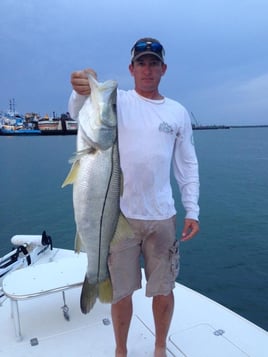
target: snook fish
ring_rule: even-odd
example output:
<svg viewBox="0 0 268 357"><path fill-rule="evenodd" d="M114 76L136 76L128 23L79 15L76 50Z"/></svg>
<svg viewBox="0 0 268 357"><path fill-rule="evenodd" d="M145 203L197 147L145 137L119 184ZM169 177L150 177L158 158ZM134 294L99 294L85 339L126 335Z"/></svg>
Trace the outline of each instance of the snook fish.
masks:
<svg viewBox="0 0 268 357"><path fill-rule="evenodd" d="M88 265L80 300L80 306L83 313L88 313L94 305L98 297L101 302L112 302L112 288L107 265L109 246L116 229L120 212L119 204L120 196L120 166L118 149L117 130L116 101L117 82L110 80L100 84L89 74L89 82L91 90L91 94L86 100L79 113L78 122L77 145L77 152L74 158L72 168L62 186L73 183L73 203L76 226L76 251L84 250L87 254Z"/></svg>

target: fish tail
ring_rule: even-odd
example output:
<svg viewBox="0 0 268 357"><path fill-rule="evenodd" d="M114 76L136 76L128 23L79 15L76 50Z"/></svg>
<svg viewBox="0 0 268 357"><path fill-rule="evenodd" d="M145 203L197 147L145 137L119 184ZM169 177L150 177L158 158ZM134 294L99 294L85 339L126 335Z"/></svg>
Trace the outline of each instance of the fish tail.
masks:
<svg viewBox="0 0 268 357"><path fill-rule="evenodd" d="M90 284L88 280L87 275L84 280L84 281L80 298L80 306L82 313L86 314L90 312L90 311L93 307L96 301L98 293L98 284Z"/></svg>
<svg viewBox="0 0 268 357"><path fill-rule="evenodd" d="M111 303L112 301L113 295L112 286L110 278L107 278L107 279L99 283L98 291L98 295L99 299L102 303Z"/></svg>
<svg viewBox="0 0 268 357"><path fill-rule="evenodd" d="M64 187L75 182L77 175L79 167L79 162L78 160L74 162L69 173L68 174L61 187L63 188Z"/></svg>
<svg viewBox="0 0 268 357"><path fill-rule="evenodd" d="M110 278L108 278L100 283L90 284L86 275L85 277L80 298L80 306L82 313L86 314L90 312L95 304L95 303L98 297L101 303L111 303L113 297L112 286Z"/></svg>

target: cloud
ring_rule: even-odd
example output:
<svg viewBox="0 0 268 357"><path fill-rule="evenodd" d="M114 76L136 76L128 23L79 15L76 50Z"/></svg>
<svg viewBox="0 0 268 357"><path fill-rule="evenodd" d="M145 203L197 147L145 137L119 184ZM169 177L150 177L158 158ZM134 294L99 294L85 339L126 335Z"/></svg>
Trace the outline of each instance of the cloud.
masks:
<svg viewBox="0 0 268 357"><path fill-rule="evenodd" d="M265 98L266 96L266 101L267 103L268 85L268 72L263 74L262 74L253 78L251 78L244 82L239 84L235 89L234 87L234 92L235 92L239 95L250 98L256 98L254 97L261 98Z"/></svg>
<svg viewBox="0 0 268 357"><path fill-rule="evenodd" d="M78 0L74 2L63 0L46 0L45 2L33 0L0 0L1 21L0 26L0 93L0 110L6 109L10 98L15 98L20 112L35 111L43 113L54 111L64 113L71 88L69 80L72 71L92 66L98 73L100 80L111 78L117 79L121 88L126 89L133 87L133 81L128 72L130 48L135 40L146 35L152 36L160 39L165 47L168 70L161 84L162 94L181 101L204 123L210 123L237 120L241 122L252 119L257 114L257 118L267 122L267 110L265 94L267 90L265 74L268 60L268 49L265 45L268 34L268 25L266 17L268 6L267 0L204 0L200 2L193 0L171 0L164 6L162 0L136 0L134 8L131 2L119 0L102 0L96 1Z"/></svg>
<svg viewBox="0 0 268 357"><path fill-rule="evenodd" d="M188 98L189 106L193 103L193 107L189 108L198 119L199 123L206 124L210 123L217 124L242 125L249 124L253 125L258 124L267 124L268 120L268 104L267 100L268 86L268 73L263 73L263 74L244 79L239 79L235 77L231 79L227 79L204 88L192 91L190 98Z"/></svg>

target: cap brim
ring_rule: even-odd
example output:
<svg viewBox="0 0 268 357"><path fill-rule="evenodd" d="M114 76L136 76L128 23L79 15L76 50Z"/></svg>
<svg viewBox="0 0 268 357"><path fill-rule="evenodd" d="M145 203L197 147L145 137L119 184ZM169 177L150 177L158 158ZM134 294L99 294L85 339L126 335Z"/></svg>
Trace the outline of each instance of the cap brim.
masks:
<svg viewBox="0 0 268 357"><path fill-rule="evenodd" d="M155 52L149 51L145 51L141 52L137 54L134 57L133 55L132 61L134 61L138 59L143 56L148 55L152 55L157 58L162 62L164 63L164 58L160 55Z"/></svg>

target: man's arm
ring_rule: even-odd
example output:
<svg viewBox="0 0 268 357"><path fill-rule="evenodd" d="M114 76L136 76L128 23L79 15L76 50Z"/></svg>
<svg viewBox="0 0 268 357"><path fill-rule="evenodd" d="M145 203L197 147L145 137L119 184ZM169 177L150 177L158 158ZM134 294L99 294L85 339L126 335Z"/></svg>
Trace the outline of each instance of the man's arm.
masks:
<svg viewBox="0 0 268 357"><path fill-rule="evenodd" d="M183 229L182 232L181 241L185 241L191 239L199 230L199 223L198 219L199 213L199 207L198 203L199 195L199 176L198 161L196 155L193 139L192 127L190 117L185 109L185 122L182 131L176 141L173 162L173 168L175 177L180 189L181 195L182 203L186 212Z"/></svg>

